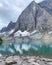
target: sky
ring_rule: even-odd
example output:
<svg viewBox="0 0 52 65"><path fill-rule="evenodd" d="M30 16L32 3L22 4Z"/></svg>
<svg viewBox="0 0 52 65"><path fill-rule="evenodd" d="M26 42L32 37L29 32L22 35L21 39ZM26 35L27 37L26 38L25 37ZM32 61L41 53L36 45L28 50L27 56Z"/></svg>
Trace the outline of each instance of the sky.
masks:
<svg viewBox="0 0 52 65"><path fill-rule="evenodd" d="M3 27L7 26L10 21L16 22L17 19L21 13L29 4L32 0L0 0L0 29ZM42 1L43 0L34 0L38 3Z"/></svg>

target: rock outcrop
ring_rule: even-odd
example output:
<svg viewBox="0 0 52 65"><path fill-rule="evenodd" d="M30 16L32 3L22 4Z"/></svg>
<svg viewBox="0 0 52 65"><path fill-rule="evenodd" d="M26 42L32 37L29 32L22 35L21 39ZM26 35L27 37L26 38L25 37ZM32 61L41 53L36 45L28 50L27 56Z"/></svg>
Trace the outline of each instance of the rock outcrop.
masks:
<svg viewBox="0 0 52 65"><path fill-rule="evenodd" d="M52 0L45 0L42 2L38 4L47 11L52 15Z"/></svg>
<svg viewBox="0 0 52 65"><path fill-rule="evenodd" d="M13 56L3 57L0 57L0 65L52 65L52 59L45 58L37 56L38 57L32 56L15 56L17 55Z"/></svg>
<svg viewBox="0 0 52 65"><path fill-rule="evenodd" d="M18 19L16 23L16 25L15 30L21 29L19 30L23 31L25 30L30 31L36 29L36 12L37 4L34 2L36 1L32 1L25 9L21 14Z"/></svg>
<svg viewBox="0 0 52 65"><path fill-rule="evenodd" d="M46 23L47 26L46 26L47 27L47 30L51 31L50 30L52 31L52 0L44 0L43 2L39 3L38 5L42 8L47 12L45 12L43 17L44 18L44 23ZM39 18L42 19L42 18ZM45 17L45 18L44 17ZM42 20L43 21L43 20Z"/></svg>
<svg viewBox="0 0 52 65"><path fill-rule="evenodd" d="M52 17L51 13L52 13L51 9L48 9L51 8L52 7L51 1L52 2L51 0L50 1L50 2L47 0L45 2L45 3L48 2L50 4L45 5L47 4L43 4L42 7L40 4L42 3L38 4L34 2L36 1L32 1L25 9L21 14L18 19L15 26L15 31L14 32L18 31L20 29L21 31L28 30L26 31L32 32L34 30L39 30L41 32L45 32L52 31ZM41 2L44 3L44 2L45 1ZM45 7L47 6L48 8ZM43 6L43 5L44 5L45 6ZM50 11L51 11L51 12L50 13ZM51 7L50 7L50 6L51 6Z"/></svg>
<svg viewBox="0 0 52 65"><path fill-rule="evenodd" d="M7 27L3 27L0 31L1 33L4 32L8 32L12 30L12 28L13 30L15 26L15 22L10 21L10 22Z"/></svg>

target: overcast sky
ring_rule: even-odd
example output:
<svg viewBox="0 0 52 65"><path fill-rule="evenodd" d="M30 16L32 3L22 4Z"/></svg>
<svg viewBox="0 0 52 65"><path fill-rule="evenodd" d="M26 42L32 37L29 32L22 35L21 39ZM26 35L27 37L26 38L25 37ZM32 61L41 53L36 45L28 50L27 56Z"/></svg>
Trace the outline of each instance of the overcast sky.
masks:
<svg viewBox="0 0 52 65"><path fill-rule="evenodd" d="M10 21L16 22L17 19L20 14L25 8L25 6L26 8L28 4L29 6L29 3L33 0L0 0L0 29L5 26L7 26ZM41 2L43 0L34 0L37 2Z"/></svg>

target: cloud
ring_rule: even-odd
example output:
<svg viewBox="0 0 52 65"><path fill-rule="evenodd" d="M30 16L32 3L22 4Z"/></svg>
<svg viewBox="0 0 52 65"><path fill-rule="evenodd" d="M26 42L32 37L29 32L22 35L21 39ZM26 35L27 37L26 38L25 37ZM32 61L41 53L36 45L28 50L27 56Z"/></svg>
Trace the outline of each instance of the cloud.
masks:
<svg viewBox="0 0 52 65"><path fill-rule="evenodd" d="M6 26L6 23L3 22L1 18L0 21L0 29L4 26Z"/></svg>
<svg viewBox="0 0 52 65"><path fill-rule="evenodd" d="M4 4L0 3L0 8L4 6L2 5Z"/></svg>
<svg viewBox="0 0 52 65"><path fill-rule="evenodd" d="M42 0L35 0L37 3L44 1Z"/></svg>

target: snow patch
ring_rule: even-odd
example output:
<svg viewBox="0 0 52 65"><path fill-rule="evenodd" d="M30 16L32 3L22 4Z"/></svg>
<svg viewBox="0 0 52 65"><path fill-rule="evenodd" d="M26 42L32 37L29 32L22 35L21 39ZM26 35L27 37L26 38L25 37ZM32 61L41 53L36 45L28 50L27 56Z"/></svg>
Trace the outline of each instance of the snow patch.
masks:
<svg viewBox="0 0 52 65"><path fill-rule="evenodd" d="M8 33L11 34L14 32L14 29L13 29Z"/></svg>
<svg viewBox="0 0 52 65"><path fill-rule="evenodd" d="M52 31L51 31L49 32L48 33L48 34L52 34Z"/></svg>
<svg viewBox="0 0 52 65"><path fill-rule="evenodd" d="M35 30L30 34L32 35L38 33L38 32L39 31Z"/></svg>
<svg viewBox="0 0 52 65"><path fill-rule="evenodd" d="M19 36L23 37L24 36L29 36L30 34L30 33L26 31L22 32L23 31L19 30L15 33L15 36L21 37Z"/></svg>

